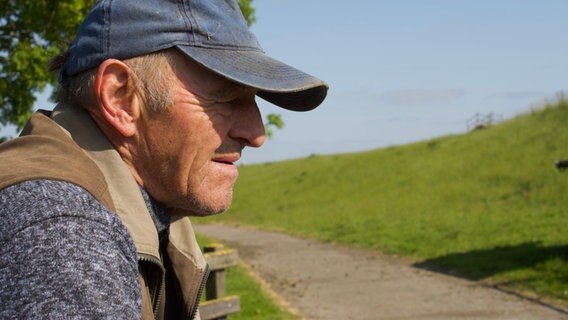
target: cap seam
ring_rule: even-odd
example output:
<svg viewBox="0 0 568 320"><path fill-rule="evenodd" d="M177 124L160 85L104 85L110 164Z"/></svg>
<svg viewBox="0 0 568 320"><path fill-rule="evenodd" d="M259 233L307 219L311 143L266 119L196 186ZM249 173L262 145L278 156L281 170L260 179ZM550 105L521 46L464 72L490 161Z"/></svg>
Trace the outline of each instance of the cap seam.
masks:
<svg viewBox="0 0 568 320"><path fill-rule="evenodd" d="M197 44L183 44L185 45L193 47L203 48L208 49L213 49L228 50L235 51L235 49L238 49L242 51L252 51L265 53L264 52L258 48L250 46L244 47L246 46L236 46L224 44L222 45L217 45L212 43L200 42ZM175 45L179 45L181 44L177 44Z"/></svg>
<svg viewBox="0 0 568 320"><path fill-rule="evenodd" d="M101 58L109 55L110 47L110 17L111 13L110 13L112 5L112 0L105 0L103 6L103 12L104 32L101 32L101 36L100 43L102 50L100 53L101 57L96 60L100 60Z"/></svg>
<svg viewBox="0 0 568 320"><path fill-rule="evenodd" d="M198 30L198 26L197 21L193 15L191 8L187 8L192 5L189 3L186 5L185 1L181 0L177 4L181 6L180 10L181 9L183 13L184 21L191 31L192 32L187 32L188 42L194 44L200 43L199 42L195 35L195 31Z"/></svg>
<svg viewBox="0 0 568 320"><path fill-rule="evenodd" d="M112 17L112 4L113 0L107 0L104 2L108 5L103 5L103 17L105 32L103 32L103 39L101 39L101 47L103 48L103 52L101 52L101 56L96 60L101 60L101 58L106 56L110 56L110 45L111 47L110 41Z"/></svg>

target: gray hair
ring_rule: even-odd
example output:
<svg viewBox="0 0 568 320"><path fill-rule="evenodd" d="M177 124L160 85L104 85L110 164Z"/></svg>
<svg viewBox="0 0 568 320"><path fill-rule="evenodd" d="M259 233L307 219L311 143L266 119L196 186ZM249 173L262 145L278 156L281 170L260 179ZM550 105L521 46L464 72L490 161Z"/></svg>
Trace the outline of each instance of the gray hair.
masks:
<svg viewBox="0 0 568 320"><path fill-rule="evenodd" d="M140 95L143 102L143 106L150 112L159 112L163 111L172 104L171 92L170 91L172 81L174 64L173 53L173 49L169 49L153 53L123 60L124 63L128 65L131 70L133 75L132 79L135 92ZM83 108L88 108L97 101L93 88L97 71L98 69L94 68L82 72L67 79L64 83L59 85L55 98L56 102L79 106ZM54 72L61 69L67 58L67 52L53 58L50 62L50 70Z"/></svg>

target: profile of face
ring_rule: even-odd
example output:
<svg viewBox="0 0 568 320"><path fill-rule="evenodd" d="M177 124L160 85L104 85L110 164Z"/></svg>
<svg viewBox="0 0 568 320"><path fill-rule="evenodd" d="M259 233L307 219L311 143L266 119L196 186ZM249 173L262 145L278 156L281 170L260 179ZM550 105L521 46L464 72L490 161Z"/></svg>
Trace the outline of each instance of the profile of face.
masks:
<svg viewBox="0 0 568 320"><path fill-rule="evenodd" d="M207 215L221 212L227 209L232 201L233 187L238 175L238 169L235 163L240 157L244 147L259 147L264 143L265 134L261 116L255 101L256 89L242 86L217 75L177 52L174 58L173 81L170 88L171 92L172 104L162 112L142 112L137 124L137 133L134 138L136 151L133 155L133 164L148 192L174 215Z"/></svg>

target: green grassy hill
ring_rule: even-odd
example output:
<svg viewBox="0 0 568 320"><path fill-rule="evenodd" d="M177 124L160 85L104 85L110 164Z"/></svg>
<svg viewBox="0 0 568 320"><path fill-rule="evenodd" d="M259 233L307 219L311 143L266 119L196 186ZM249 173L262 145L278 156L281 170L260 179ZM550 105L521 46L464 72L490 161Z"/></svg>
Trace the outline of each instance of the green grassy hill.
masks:
<svg viewBox="0 0 568 320"><path fill-rule="evenodd" d="M568 301L568 171L563 174L554 169L554 160L568 158L568 101L564 101L492 127L461 135L449 136L413 144L360 153L328 156L313 156L305 159L242 167L240 177L235 189L235 201L229 212L209 220L249 225L378 250L391 254L409 256L420 266L460 275L475 280L481 280Z"/></svg>

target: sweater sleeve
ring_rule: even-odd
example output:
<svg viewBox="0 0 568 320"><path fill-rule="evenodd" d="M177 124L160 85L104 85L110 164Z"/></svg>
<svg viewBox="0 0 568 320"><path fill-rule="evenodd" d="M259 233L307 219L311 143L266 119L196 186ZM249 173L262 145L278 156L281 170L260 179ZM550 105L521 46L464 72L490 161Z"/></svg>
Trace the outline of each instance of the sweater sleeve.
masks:
<svg viewBox="0 0 568 320"><path fill-rule="evenodd" d="M23 182L0 191L0 294L0 319L69 319L139 319L141 305L136 252L131 238L119 218L103 206L82 188L66 182L43 180Z"/></svg>

